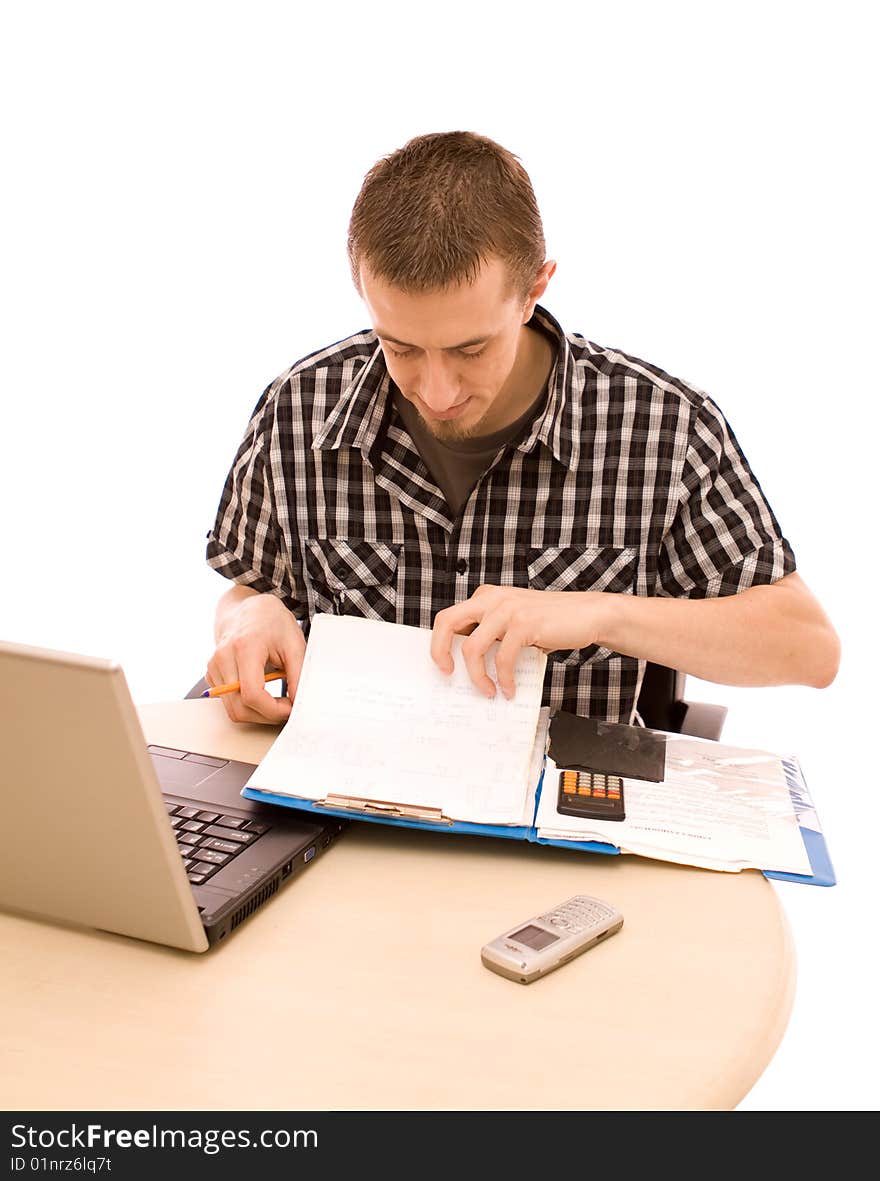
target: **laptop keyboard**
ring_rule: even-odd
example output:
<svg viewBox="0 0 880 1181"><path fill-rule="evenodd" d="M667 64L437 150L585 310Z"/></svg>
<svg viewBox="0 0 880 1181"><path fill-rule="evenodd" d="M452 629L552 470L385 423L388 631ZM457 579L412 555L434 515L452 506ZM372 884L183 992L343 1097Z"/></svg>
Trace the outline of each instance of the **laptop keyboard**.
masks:
<svg viewBox="0 0 880 1181"><path fill-rule="evenodd" d="M166 798L165 802L183 860L189 881L197 885L202 884L260 837L270 830L271 826L263 823L196 807L177 804Z"/></svg>

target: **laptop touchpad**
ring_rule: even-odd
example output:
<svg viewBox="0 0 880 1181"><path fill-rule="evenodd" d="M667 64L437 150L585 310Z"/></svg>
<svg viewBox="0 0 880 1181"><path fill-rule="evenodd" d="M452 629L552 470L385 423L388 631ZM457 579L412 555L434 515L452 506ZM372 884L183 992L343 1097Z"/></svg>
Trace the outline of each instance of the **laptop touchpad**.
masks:
<svg viewBox="0 0 880 1181"><path fill-rule="evenodd" d="M187 758L182 759L160 755L151 752L162 789L169 790L175 787L193 787L215 774L218 768L226 765L224 760L213 760L209 763Z"/></svg>

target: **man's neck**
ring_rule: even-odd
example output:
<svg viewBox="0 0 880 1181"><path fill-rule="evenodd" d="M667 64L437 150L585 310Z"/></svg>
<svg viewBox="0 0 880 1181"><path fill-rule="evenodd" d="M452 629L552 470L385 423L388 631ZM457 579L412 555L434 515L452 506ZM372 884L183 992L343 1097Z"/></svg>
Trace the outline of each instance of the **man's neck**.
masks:
<svg viewBox="0 0 880 1181"><path fill-rule="evenodd" d="M497 424L496 429L500 429L515 422L535 401L544 388L555 361L555 349L544 333L525 324L521 331L521 341L518 357L507 383L511 396L502 422Z"/></svg>

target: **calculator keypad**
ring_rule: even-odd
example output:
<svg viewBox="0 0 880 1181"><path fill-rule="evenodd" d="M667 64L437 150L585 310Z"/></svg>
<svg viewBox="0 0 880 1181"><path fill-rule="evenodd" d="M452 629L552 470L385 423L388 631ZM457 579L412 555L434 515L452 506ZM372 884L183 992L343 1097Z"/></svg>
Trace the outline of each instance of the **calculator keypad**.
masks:
<svg viewBox="0 0 880 1181"><path fill-rule="evenodd" d="M623 781L621 776L592 771L561 770L559 780L557 810L563 814L586 818L616 820L624 820Z"/></svg>

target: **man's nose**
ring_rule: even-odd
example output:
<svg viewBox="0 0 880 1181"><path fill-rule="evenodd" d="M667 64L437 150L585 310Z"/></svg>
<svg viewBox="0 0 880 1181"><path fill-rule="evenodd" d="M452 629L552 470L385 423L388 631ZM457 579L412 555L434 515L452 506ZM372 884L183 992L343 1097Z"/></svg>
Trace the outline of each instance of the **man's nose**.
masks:
<svg viewBox="0 0 880 1181"><path fill-rule="evenodd" d="M461 400L459 383L448 370L446 364L441 360L432 360L428 357L422 370L418 396L429 409L437 413L443 413Z"/></svg>

